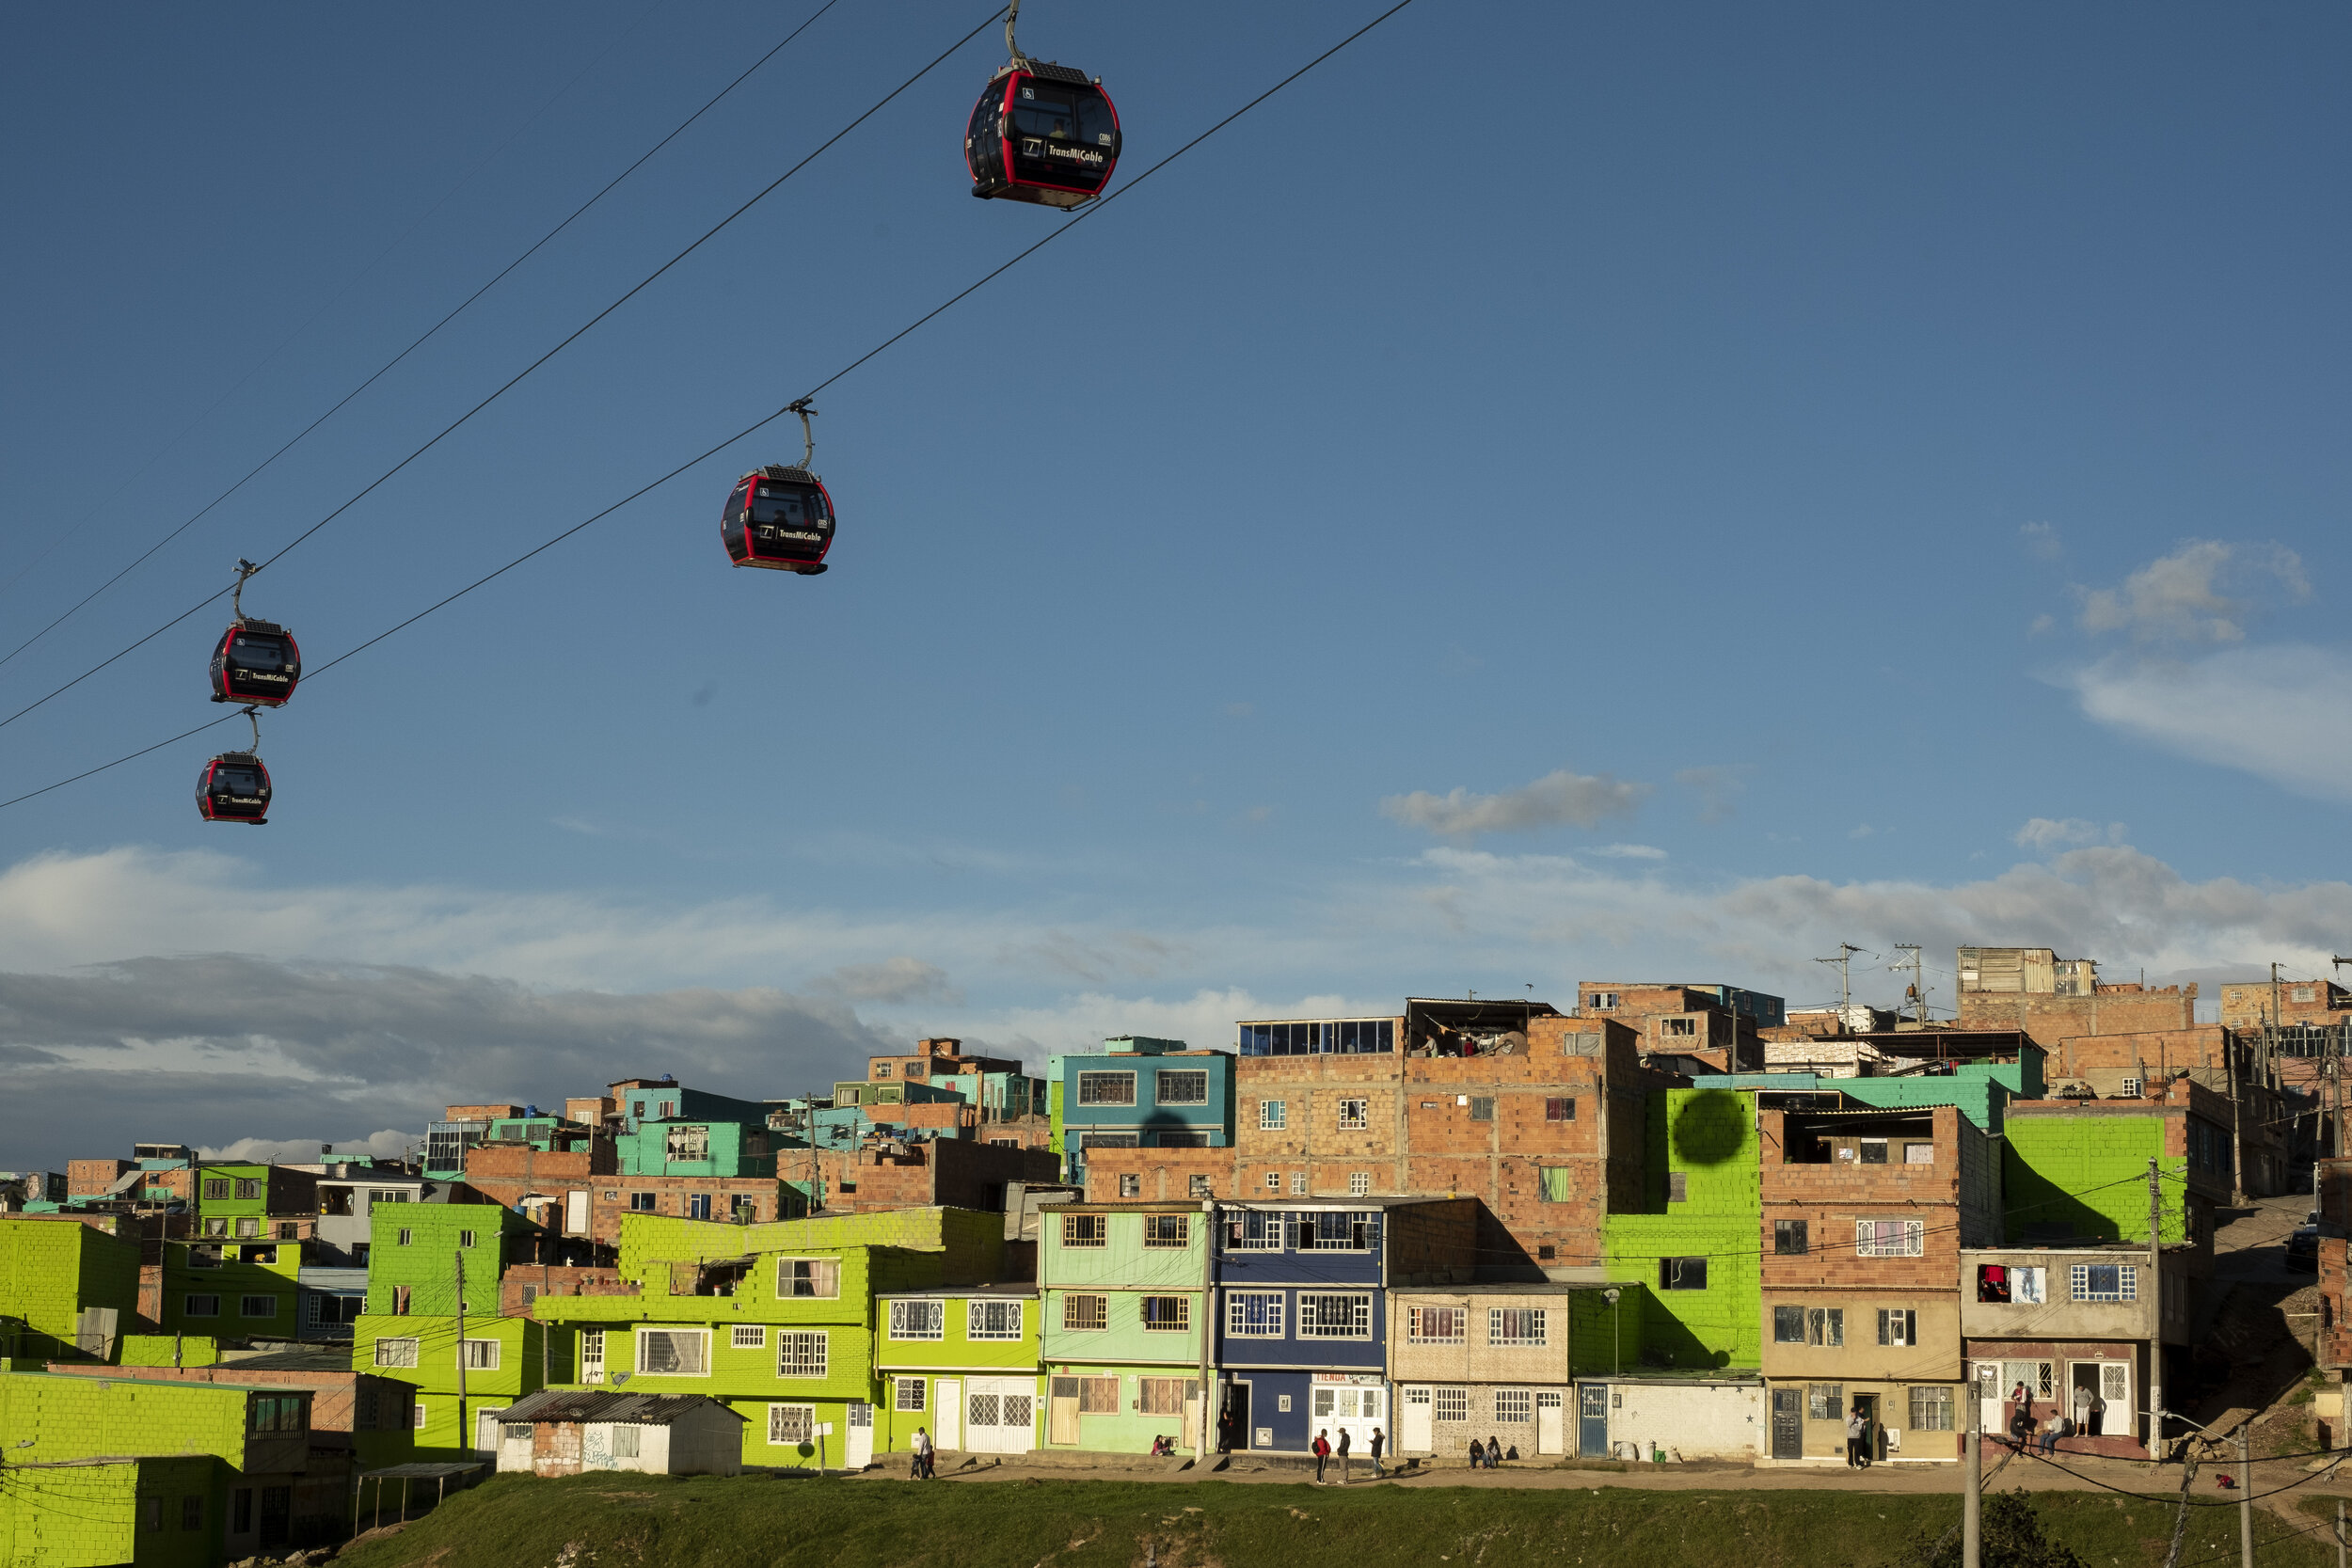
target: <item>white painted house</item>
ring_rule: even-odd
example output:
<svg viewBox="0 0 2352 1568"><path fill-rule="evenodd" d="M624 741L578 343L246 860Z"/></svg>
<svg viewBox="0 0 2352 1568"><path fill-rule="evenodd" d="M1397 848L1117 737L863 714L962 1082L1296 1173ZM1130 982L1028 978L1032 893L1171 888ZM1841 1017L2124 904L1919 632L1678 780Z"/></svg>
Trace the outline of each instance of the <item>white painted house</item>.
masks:
<svg viewBox="0 0 2352 1568"><path fill-rule="evenodd" d="M603 1470L671 1475L739 1474L744 1418L719 1401L702 1395L546 1390L528 1395L501 1412L498 1470L554 1477Z"/></svg>

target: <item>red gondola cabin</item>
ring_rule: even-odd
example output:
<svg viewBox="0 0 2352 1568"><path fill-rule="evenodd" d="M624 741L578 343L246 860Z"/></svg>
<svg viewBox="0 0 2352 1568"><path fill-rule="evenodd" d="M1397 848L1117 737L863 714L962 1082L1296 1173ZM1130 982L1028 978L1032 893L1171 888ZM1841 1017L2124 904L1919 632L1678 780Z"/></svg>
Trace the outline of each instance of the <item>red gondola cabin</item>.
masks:
<svg viewBox="0 0 2352 1568"><path fill-rule="evenodd" d="M208 821L228 821L263 825L272 793L268 771L258 755L251 752L229 752L211 758L199 777L196 797L202 816Z"/></svg>
<svg viewBox="0 0 2352 1568"><path fill-rule="evenodd" d="M1110 180L1121 147L1117 112L1098 82L1073 69L1052 64L1028 62L1004 68L981 95L971 116L965 146L975 198L1008 198L1068 209L1098 198Z"/></svg>
<svg viewBox="0 0 2352 1568"><path fill-rule="evenodd" d="M723 514L723 539L733 563L814 575L825 572L824 559L834 535L834 515L830 495L820 481L806 468L771 465L742 477L731 494Z"/></svg>
<svg viewBox="0 0 2352 1568"><path fill-rule="evenodd" d="M300 654L293 635L275 624L242 617L222 635L211 660L212 701L277 707L290 700L300 678Z"/></svg>

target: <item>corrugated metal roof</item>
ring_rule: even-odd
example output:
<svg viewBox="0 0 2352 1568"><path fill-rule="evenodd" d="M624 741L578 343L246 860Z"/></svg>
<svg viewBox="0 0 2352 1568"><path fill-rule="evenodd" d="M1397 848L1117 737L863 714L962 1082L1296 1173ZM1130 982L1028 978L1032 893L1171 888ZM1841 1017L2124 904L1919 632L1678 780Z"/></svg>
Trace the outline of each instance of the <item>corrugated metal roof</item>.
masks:
<svg viewBox="0 0 2352 1568"><path fill-rule="evenodd" d="M748 1419L720 1402L701 1394L666 1394L581 1390L549 1390L532 1392L506 1408L498 1418L507 1422L613 1422L667 1425L701 1407L714 1408L739 1421Z"/></svg>

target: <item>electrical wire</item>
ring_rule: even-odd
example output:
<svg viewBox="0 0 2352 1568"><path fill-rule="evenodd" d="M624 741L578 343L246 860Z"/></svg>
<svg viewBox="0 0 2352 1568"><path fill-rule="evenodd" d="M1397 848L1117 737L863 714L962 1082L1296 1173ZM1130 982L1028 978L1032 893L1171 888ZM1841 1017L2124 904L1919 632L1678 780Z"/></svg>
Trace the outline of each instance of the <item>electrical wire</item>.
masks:
<svg viewBox="0 0 2352 1568"><path fill-rule="evenodd" d="M1001 8L708 230L378 477L260 562L254 573L269 568L412 464L707 243L984 31L1003 13ZM194 615L232 590L224 588L187 609L121 650L1 720L2 729Z"/></svg>
<svg viewBox="0 0 2352 1568"><path fill-rule="evenodd" d="M1016 253L1012 258L988 272L977 281L950 297L946 301L919 317L906 327L902 328L823 379L796 402L804 402L839 381L919 328L970 296L990 282L1022 261L1074 230L1082 221L1139 186L1152 176L1177 160L1243 116L1344 49L1412 4L1414 0L1397 0L1392 5L1367 23L1277 83L1157 161L1120 190L1080 211L1073 220L1057 229L1042 239ZM740 430L709 447L611 505L544 541L490 572L477 578L426 608L348 650L305 674L306 684L342 661L381 641L501 576L509 571L578 533L597 521L676 478L731 445L747 437L781 419L792 411L792 404L788 403L771 413L754 421ZM5 809L68 784L104 771L193 735L225 720L215 720L167 741L163 741L92 768L72 777L24 793L6 800L0 800L0 809ZM1001 8L977 28L918 72L863 116L826 143L827 147L889 102L925 74L993 22L1002 13ZM343 507L306 531L294 540L262 563L264 567L278 560L353 503L347 501ZM53 697L104 667L103 663L57 689L19 712L0 721L0 728ZM225 588L141 640L141 643L153 638L230 592ZM703 237L707 239L751 205L748 201L745 206ZM421 448L398 467L404 467L434 443L428 442L425 448ZM399 470L397 467L367 488L371 490ZM776 182L777 185L809 160L804 159L802 165L798 165ZM128 653L131 649L126 649L103 662L109 663ZM665 263L664 271L689 252L681 252L671 263ZM608 307L606 313L622 302L617 300L614 307ZM549 351L550 356L564 345L559 344L558 349ZM703 240L697 240L694 245L699 245ZM760 197L754 197L753 201L758 200ZM435 436L434 441L439 440L441 436ZM359 495L364 496L368 491L362 491ZM642 283L637 287L641 289L645 285ZM649 277L644 281L649 282L653 279ZM360 498L355 496L354 502ZM652 277L660 277L658 272ZM818 154L812 153L810 159ZM761 197L768 193L763 191ZM768 187L772 190L774 185ZM629 296L624 295L623 300Z"/></svg>
<svg viewBox="0 0 2352 1568"><path fill-rule="evenodd" d="M345 297L378 266L404 245L437 213L444 206L478 174L491 164L541 118L555 103L566 96L598 65L643 25L660 7L662 0L656 0L639 17L637 21L615 37L611 43L568 82L548 96L502 141L478 161L430 207L413 222L399 236L387 245L340 291L324 304L265 356L249 369L233 384L177 434L165 443L152 456L119 485L108 494L107 500L76 522L60 531L43 549L4 582L0 582L0 594L4 594L42 561L70 536L87 525L91 520L104 512L114 499L156 464L162 457L220 407L229 401L260 372L275 361L278 355L306 333L332 307ZM116 576L67 611L18 647L5 656L0 656L0 665L4 665L62 621L108 587L123 574L119 571ZM235 490L271 462L286 449L281 448L278 453L273 453L271 458L248 474L229 491L218 497L196 515L199 517ZM151 548L160 548L162 544L167 543L188 525L184 523ZM365 390L366 382L350 396L356 396L358 390ZM314 421L312 426L306 428L302 435L306 435L319 421ZM294 440L300 441L302 436L298 435ZM408 350L404 350L401 357L405 357ZM343 404L338 403L334 408L340 408ZM330 407L327 414L331 414L336 410ZM187 520L191 523L197 519L193 517ZM418 345L411 343L410 350ZM349 402L348 396L342 402ZM384 369L391 368L389 363ZM425 336L432 336L430 330ZM423 341L421 337L417 343ZM465 309L461 304L459 310ZM829 0L828 8L833 0ZM398 363L397 357L392 363ZM433 330L437 331L437 325ZM327 416L321 416L322 420ZM372 376L370 382L376 378ZM384 373L380 370L377 374ZM294 443L289 442L289 447Z"/></svg>

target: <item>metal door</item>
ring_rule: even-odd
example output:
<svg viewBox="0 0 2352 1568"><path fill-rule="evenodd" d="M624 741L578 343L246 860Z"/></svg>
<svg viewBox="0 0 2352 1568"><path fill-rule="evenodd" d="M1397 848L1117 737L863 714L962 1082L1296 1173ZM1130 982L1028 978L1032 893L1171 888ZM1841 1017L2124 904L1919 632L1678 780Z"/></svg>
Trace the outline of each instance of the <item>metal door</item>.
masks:
<svg viewBox="0 0 2352 1568"><path fill-rule="evenodd" d="M1541 1391L1535 1397L1538 1431L1537 1450L1540 1454L1557 1455L1565 1453L1565 1407L1563 1396L1557 1391Z"/></svg>
<svg viewBox="0 0 2352 1568"><path fill-rule="evenodd" d="M1399 1452L1427 1453L1432 1450L1433 1439L1431 1389L1426 1386L1408 1386L1404 1389L1398 1446Z"/></svg>
<svg viewBox="0 0 2352 1568"><path fill-rule="evenodd" d="M505 1410L501 1409L479 1409L476 1413L475 1450L480 1457L495 1460L501 1443L501 1421Z"/></svg>
<svg viewBox="0 0 2352 1568"><path fill-rule="evenodd" d="M852 1471L861 1470L872 1462L873 1406L870 1402L851 1401L847 1405L847 1434L845 1440L844 1468Z"/></svg>
<svg viewBox="0 0 2352 1568"><path fill-rule="evenodd" d="M935 1447L952 1449L961 1449L966 1447L959 1432L961 1414L962 1382L959 1379L940 1379L936 1386L934 1412L937 1425L931 1438Z"/></svg>
<svg viewBox="0 0 2352 1568"><path fill-rule="evenodd" d="M1776 1388L1772 1392L1772 1456L1776 1459L1795 1460L1803 1458L1803 1390Z"/></svg>
<svg viewBox="0 0 2352 1568"><path fill-rule="evenodd" d="M290 1535L292 1486L266 1486L260 1489L259 1543L265 1547L286 1544Z"/></svg>
<svg viewBox="0 0 2352 1568"><path fill-rule="evenodd" d="M1079 1442L1079 1383L1075 1376L1055 1376L1050 1379L1049 1418L1049 1443L1073 1447Z"/></svg>
<svg viewBox="0 0 2352 1568"><path fill-rule="evenodd" d="M1579 1385L1579 1453L1581 1458L1609 1458L1609 1386L1595 1384Z"/></svg>
<svg viewBox="0 0 2352 1568"><path fill-rule="evenodd" d="M965 1448L970 1451L1010 1454L1026 1453L1034 1448L1035 1406L1035 1378L974 1378L970 1381L966 1402Z"/></svg>

